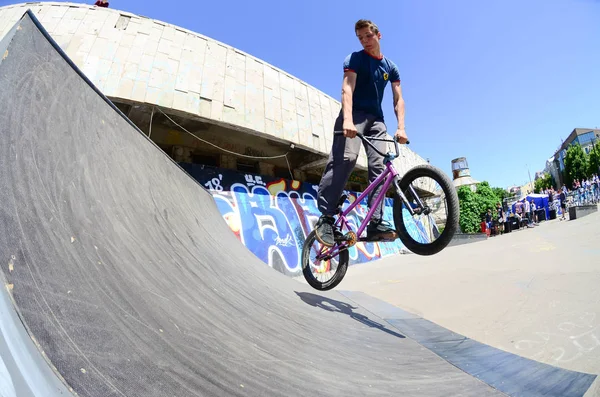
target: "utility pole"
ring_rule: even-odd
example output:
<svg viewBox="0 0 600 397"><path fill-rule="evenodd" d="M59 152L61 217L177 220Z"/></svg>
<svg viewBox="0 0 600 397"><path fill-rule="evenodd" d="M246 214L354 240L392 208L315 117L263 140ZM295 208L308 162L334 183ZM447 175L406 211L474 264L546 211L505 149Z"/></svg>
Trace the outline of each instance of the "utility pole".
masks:
<svg viewBox="0 0 600 397"><path fill-rule="evenodd" d="M530 184L532 190L532 194L534 190L534 186L532 182L529 168L528 164L526 164L528 172Z"/></svg>

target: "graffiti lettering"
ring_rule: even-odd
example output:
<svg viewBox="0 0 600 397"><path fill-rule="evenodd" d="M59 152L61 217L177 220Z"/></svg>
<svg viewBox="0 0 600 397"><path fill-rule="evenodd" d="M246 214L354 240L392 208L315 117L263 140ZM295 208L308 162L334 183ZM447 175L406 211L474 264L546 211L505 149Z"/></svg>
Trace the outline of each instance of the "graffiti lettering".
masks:
<svg viewBox="0 0 600 397"><path fill-rule="evenodd" d="M291 236L291 235L288 234L285 239L282 239L278 237L275 241L276 245L284 246L286 247L293 246L293 240Z"/></svg>
<svg viewBox="0 0 600 397"><path fill-rule="evenodd" d="M204 183L204 186L211 190L219 191L223 191L223 188L220 183L222 179L222 175L220 173L219 176L211 179L208 182Z"/></svg>
<svg viewBox="0 0 600 397"><path fill-rule="evenodd" d="M545 361L558 365L565 363L573 362L583 357L591 357L596 349L600 348L600 326L596 318L596 313L589 312L574 314L569 314L569 321L562 322L552 328L548 327L544 330L533 332L533 338L520 340L515 343L515 348L527 354L532 358Z"/></svg>
<svg viewBox="0 0 600 397"><path fill-rule="evenodd" d="M265 182L262 182L262 177L260 176L256 176L251 174L247 174L243 177L245 177L246 183L248 187L251 187L255 185L265 186Z"/></svg>
<svg viewBox="0 0 600 397"><path fill-rule="evenodd" d="M224 219L232 231L251 252L268 265L285 274L295 276L301 273L300 255L306 236L312 231L320 215L316 202L318 186L279 178L240 173L236 171L182 163L181 166L192 176L209 189ZM406 248L398 239L394 242L378 243L359 242L349 249L350 264L360 263L399 253ZM357 229L368 213L367 201L358 204L347 218L352 227ZM383 215L385 220L393 222L392 200L386 197ZM342 208L347 209L358 197L358 193L346 192L348 197Z"/></svg>

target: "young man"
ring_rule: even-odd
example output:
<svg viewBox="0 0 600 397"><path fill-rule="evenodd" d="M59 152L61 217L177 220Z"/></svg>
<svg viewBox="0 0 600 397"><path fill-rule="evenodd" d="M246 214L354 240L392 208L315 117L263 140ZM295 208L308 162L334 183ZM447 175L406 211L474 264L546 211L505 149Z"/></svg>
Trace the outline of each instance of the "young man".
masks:
<svg viewBox="0 0 600 397"><path fill-rule="evenodd" d="M334 246L333 226L335 213L339 199L356 162L362 142L356 138L357 132L376 138L386 138L387 134L381 105L386 85L391 81L394 108L398 123L395 137L399 143L407 143L407 137L404 124L404 102L402 95L398 68L393 62L382 55L380 47L381 33L372 21L360 19L355 25L355 32L364 50L351 53L344 61L344 73L342 87L342 108L334 126L334 131L343 131L343 135L335 134L329 159L321 179L317 200L322 215L316 225L316 238L322 245ZM367 228L367 236L371 240L385 239L396 232L382 221L382 204L376 208L371 221ZM364 144L368 159L369 182L373 182L384 169L383 158L370 147ZM369 196L368 203L370 207L381 191L381 185ZM387 143L379 141L371 141L381 152L387 152Z"/></svg>

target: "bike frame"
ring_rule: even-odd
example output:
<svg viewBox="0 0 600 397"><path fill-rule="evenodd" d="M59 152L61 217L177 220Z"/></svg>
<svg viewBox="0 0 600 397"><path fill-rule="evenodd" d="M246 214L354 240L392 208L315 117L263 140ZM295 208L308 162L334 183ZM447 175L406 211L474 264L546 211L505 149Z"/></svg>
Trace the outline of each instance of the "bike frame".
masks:
<svg viewBox="0 0 600 397"><path fill-rule="evenodd" d="M344 226L349 229L349 223L346 217L350 212L383 182L383 187L379 195L372 204L364 220L360 224L356 233L359 237L365 229L373 214L378 207L385 199L385 194L389 188L394 178L399 175L397 171L394 167L391 161L387 161L385 170L371 183L370 183L365 191L361 193L355 201L343 211L341 211L335 223L340 229Z"/></svg>
<svg viewBox="0 0 600 397"><path fill-rule="evenodd" d="M399 196L410 213L413 215L418 212L418 208L423 208L423 204L414 190L411 186L409 187L412 195L417 201L418 206L417 209L413 209L408 200L397 184L398 172L391 162L400 155L397 140L393 140L376 138L365 138L362 133L357 133L357 136L373 148L378 153L384 157L385 169L375 180L368 185L366 190L362 192L354 202L344 210L339 212L339 216L334 224L342 231L344 227L350 230L350 225L346 217L351 211L381 184L383 183L383 187L378 196L370 206L370 208L365 218L360 224L356 233L357 241L367 226L373 214L380 204L385 200L387 191L392 183L394 183ZM393 142L395 145L395 152L381 153L370 141L372 140L376 141ZM331 257L337 254L341 250L346 248L346 241L333 247L321 254ZM344 133L336 131L335 135Z"/></svg>

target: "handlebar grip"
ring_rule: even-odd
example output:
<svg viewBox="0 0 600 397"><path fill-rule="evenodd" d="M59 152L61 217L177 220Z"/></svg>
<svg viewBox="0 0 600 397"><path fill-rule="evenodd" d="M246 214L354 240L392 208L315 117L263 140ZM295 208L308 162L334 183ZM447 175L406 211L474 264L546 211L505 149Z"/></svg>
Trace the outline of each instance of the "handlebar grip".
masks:
<svg viewBox="0 0 600 397"><path fill-rule="evenodd" d="M410 142L408 139L406 143L405 142L406 145L410 144ZM395 141L399 143L398 140L399 139L394 138L394 142Z"/></svg>

